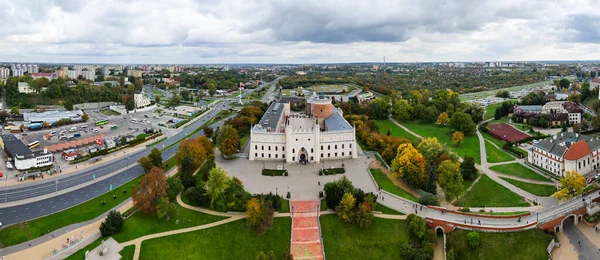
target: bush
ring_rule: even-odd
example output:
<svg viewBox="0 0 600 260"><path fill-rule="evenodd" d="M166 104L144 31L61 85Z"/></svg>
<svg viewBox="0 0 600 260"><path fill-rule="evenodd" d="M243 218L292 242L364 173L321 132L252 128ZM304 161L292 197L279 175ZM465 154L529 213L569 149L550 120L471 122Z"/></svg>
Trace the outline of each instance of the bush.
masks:
<svg viewBox="0 0 600 260"><path fill-rule="evenodd" d="M480 246L481 242L479 233L475 232L476 231L472 231L467 234L467 240L468 244L471 249L475 249Z"/></svg>
<svg viewBox="0 0 600 260"><path fill-rule="evenodd" d="M291 193L289 192L287 192L286 197L288 199L292 198L291 197Z"/></svg>
<svg viewBox="0 0 600 260"><path fill-rule="evenodd" d="M463 207L465 208L461 208L460 211L465 212L470 212L470 208L468 207Z"/></svg>
<svg viewBox="0 0 600 260"><path fill-rule="evenodd" d="M185 195L191 205L195 206L208 208L210 205L211 200L205 189L202 187L190 187L185 190Z"/></svg>
<svg viewBox="0 0 600 260"><path fill-rule="evenodd" d="M110 236L116 234L120 232L124 224L124 220L122 216L119 212L115 210L111 210L108 214L105 221L101 223L100 230L102 236L105 237Z"/></svg>
<svg viewBox="0 0 600 260"><path fill-rule="evenodd" d="M319 198L323 198L324 194L323 195L323 191L319 191Z"/></svg>
<svg viewBox="0 0 600 260"><path fill-rule="evenodd" d="M202 174L202 179L205 183L208 179L208 174L210 170L216 166L214 160L215 159L214 155L210 155L203 163L200 168L198 173L196 174Z"/></svg>
<svg viewBox="0 0 600 260"><path fill-rule="evenodd" d="M343 168L328 168L326 169L320 169L319 171L319 175L328 175L341 174L345 173L345 169Z"/></svg>
<svg viewBox="0 0 600 260"><path fill-rule="evenodd" d="M287 176L287 170L269 169L263 169L262 171L262 175L267 176Z"/></svg>
<svg viewBox="0 0 600 260"><path fill-rule="evenodd" d="M169 186L167 193L168 197L171 202L175 201L177 194L179 194L182 190L183 192L184 187L180 179L175 177L170 177L166 179Z"/></svg>
<svg viewBox="0 0 600 260"><path fill-rule="evenodd" d="M260 200L264 200L265 202L269 202L272 207L273 210L278 211L280 210L281 206L281 196L273 194L274 193L271 193L267 194L261 194L254 196Z"/></svg>
<svg viewBox="0 0 600 260"><path fill-rule="evenodd" d="M429 193L427 193L419 199L419 204L425 205L438 206L440 205L438 198L434 195Z"/></svg>
<svg viewBox="0 0 600 260"><path fill-rule="evenodd" d="M591 216L587 215L587 214L584 216L585 220L591 223L595 223L599 221L600 219L600 212L597 213Z"/></svg>
<svg viewBox="0 0 600 260"><path fill-rule="evenodd" d="M339 205L343 195L347 192L354 193L354 188L351 182L345 176L338 180L328 183L324 184L325 197L326 203L328 208L335 209Z"/></svg>

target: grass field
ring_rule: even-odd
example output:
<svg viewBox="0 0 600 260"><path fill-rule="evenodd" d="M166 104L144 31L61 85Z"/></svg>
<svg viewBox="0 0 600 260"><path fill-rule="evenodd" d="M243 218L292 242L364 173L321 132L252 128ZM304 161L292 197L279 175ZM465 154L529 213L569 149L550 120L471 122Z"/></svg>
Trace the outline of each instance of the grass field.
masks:
<svg viewBox="0 0 600 260"><path fill-rule="evenodd" d="M384 120L379 120L377 121L379 128L381 134L387 134L387 130L390 129L391 132L391 136L397 137L406 138L410 139L414 141L418 140L418 138L411 134L407 132L403 129L396 125L395 123L388 119Z"/></svg>
<svg viewBox="0 0 600 260"><path fill-rule="evenodd" d="M478 92L465 94L461 94L459 98L463 101L466 101L495 96L497 92L502 90L513 91L518 91L524 89L533 88L537 88L542 87L546 85L552 85L554 81L550 80L546 80L548 81L543 81L535 83L505 88L489 90Z"/></svg>
<svg viewBox="0 0 600 260"><path fill-rule="evenodd" d="M275 256L280 257L290 245L291 229L291 219L286 217L275 218L273 222L273 228L261 235L259 235L249 229L245 224L245 220L239 220L226 224L207 229L163 237L144 241L141 246L140 259L255 259L259 251L267 252L272 250Z"/></svg>
<svg viewBox="0 0 600 260"><path fill-rule="evenodd" d="M121 260L132 260L134 259L135 245L131 245L125 247L119 252L122 257Z"/></svg>
<svg viewBox="0 0 600 260"><path fill-rule="evenodd" d="M472 180L468 180L464 179L463 182L463 190L462 195L464 195L469 187L471 187L473 184L481 174L478 172L477 176Z"/></svg>
<svg viewBox="0 0 600 260"><path fill-rule="evenodd" d="M528 231L500 233L488 233L480 232L481 245L475 249L471 249L467 243L467 235L470 231L458 230L448 233L447 238L447 244L448 248L452 248L457 255L454 259L468 260L491 259L531 260L547 260L548 256L546 249L553 237L553 236L539 229L526 230Z"/></svg>
<svg viewBox="0 0 600 260"><path fill-rule="evenodd" d="M90 251L101 244L102 240L106 239L102 237L94 241L87 246L74 253L65 259L66 260L78 260L85 259L85 252L89 250ZM124 259L126 258L121 258Z"/></svg>
<svg viewBox="0 0 600 260"><path fill-rule="evenodd" d="M310 87L309 88L314 92L320 93L318 92L332 93L334 92L341 93L345 90L347 92L349 92L355 89L359 88L359 86L355 84L334 84L324 85L320 84L318 85L314 85Z"/></svg>
<svg viewBox="0 0 600 260"><path fill-rule="evenodd" d="M535 195L538 196L546 197L550 196L555 192L557 191L554 185L546 185L530 183L515 180L507 178L501 178L504 180L508 182L525 191Z"/></svg>
<svg viewBox="0 0 600 260"><path fill-rule="evenodd" d="M322 230L324 250L328 259L340 259L349 260L358 259L362 260L367 259L400 259L400 249L399 244L405 242L410 242L409 230L405 221L375 218L371 227L367 229L361 229L358 225L341 221L336 215L322 215L320 219Z"/></svg>
<svg viewBox="0 0 600 260"><path fill-rule="evenodd" d="M108 116L112 116L121 115L121 113L115 111L110 109L100 109L99 112L103 114Z"/></svg>
<svg viewBox="0 0 600 260"><path fill-rule="evenodd" d="M493 104L492 104L485 107L484 121L489 119L494 118L495 112L497 108L501 106L502 102L497 103Z"/></svg>
<svg viewBox="0 0 600 260"><path fill-rule="evenodd" d="M550 182L551 181L547 178L524 166L518 163L512 163L510 164L498 165L490 167L491 170L508 175L529 179L542 181L546 181Z"/></svg>
<svg viewBox="0 0 600 260"><path fill-rule="evenodd" d="M393 183L388 177L387 175L383 173L380 169L377 169L371 168L370 171L376 182L380 188L403 198L413 201L418 202L418 199L410 193L401 188Z"/></svg>
<svg viewBox="0 0 600 260"><path fill-rule="evenodd" d="M393 209L387 207L380 204L377 204L377 206L374 211L378 211L382 213L382 214L399 215L404 215L404 214Z"/></svg>
<svg viewBox="0 0 600 260"><path fill-rule="evenodd" d="M503 162L511 161L515 159L507 153L502 150L497 148L488 142L486 141L485 145L487 157L487 161L490 163Z"/></svg>
<svg viewBox="0 0 600 260"><path fill-rule="evenodd" d="M522 197L492 180L486 175L481 175L480 180L473 185L472 189L467 192L464 196L460 197L458 203L460 206L475 207L514 207L529 206L530 204L525 201Z"/></svg>
<svg viewBox="0 0 600 260"><path fill-rule="evenodd" d="M6 227L0 230L0 242L2 247L14 245L39 237L51 231L73 224L93 219L106 212L131 196L131 187L136 184L141 180L141 176L119 187L116 187L111 191L69 209L62 211L40 218L24 222ZM106 205L101 205L102 200L106 201ZM116 199L113 199L113 195L117 195ZM122 193L125 188L126 193Z"/></svg>
<svg viewBox="0 0 600 260"><path fill-rule="evenodd" d="M466 136L462 144L458 146L453 145L451 141L451 137L453 133L449 128L445 127L438 126L431 124L420 124L416 122L404 122L401 124L409 129L419 135L423 137L436 137L440 143L445 144L447 148L459 155L461 157L471 156L474 157L476 163L480 165L480 154L479 141L476 135Z"/></svg>
<svg viewBox="0 0 600 260"><path fill-rule="evenodd" d="M505 141L501 140L498 139L492 136L488 133L484 132L481 132L482 135L485 140L488 140L495 144L499 147L502 148L506 143Z"/></svg>
<svg viewBox="0 0 600 260"><path fill-rule="evenodd" d="M493 125L503 123L509 123L510 119L509 120L508 116L504 116L497 120L493 120L488 122L488 125Z"/></svg>

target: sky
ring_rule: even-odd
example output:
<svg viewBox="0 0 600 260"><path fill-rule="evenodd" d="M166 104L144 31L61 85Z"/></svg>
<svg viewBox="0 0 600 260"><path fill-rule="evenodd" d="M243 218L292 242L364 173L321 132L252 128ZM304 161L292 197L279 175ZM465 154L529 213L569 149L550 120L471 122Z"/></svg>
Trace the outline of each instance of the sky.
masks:
<svg viewBox="0 0 600 260"><path fill-rule="evenodd" d="M600 2L583 0L540 1L480 0L453 1L449 0L370 0L366 1L344 0L335 1L321 0L290 1L286 0L201 0L153 0L143 1L121 0L3 0L0 6L0 62L148 63L201 64L226 63L319 63L382 62L384 55L388 62L483 61L536 60L599 60L600 54Z"/></svg>

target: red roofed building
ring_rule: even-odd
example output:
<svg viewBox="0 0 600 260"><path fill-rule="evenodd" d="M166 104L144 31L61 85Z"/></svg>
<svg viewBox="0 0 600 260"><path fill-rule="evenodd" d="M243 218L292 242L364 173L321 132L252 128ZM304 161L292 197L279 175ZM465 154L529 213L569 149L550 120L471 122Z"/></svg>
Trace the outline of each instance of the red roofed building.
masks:
<svg viewBox="0 0 600 260"><path fill-rule="evenodd" d="M600 140L594 137L582 135L570 132L564 132L548 138L533 143L533 148L529 150L528 158L528 162L533 164L558 176L564 176L565 172L570 171L575 171L583 175L593 172L600 171Z"/></svg>
<svg viewBox="0 0 600 260"><path fill-rule="evenodd" d="M75 159L78 155L79 154L75 151L70 151L72 152L63 152L61 155L61 157L67 161L71 161Z"/></svg>

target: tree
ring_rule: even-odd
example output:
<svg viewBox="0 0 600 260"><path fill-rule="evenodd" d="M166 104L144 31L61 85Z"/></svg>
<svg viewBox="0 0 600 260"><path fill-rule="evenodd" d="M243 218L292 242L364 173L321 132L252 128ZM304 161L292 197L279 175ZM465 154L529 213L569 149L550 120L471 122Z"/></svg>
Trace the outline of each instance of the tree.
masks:
<svg viewBox="0 0 600 260"><path fill-rule="evenodd" d="M423 138L417 147L418 152L423 155L423 156L428 162L432 162L436 160L444 151L444 147L442 145L437 139L438 138L435 137L431 138Z"/></svg>
<svg viewBox="0 0 600 260"><path fill-rule="evenodd" d="M351 181L344 176L339 179L332 182L326 183L324 186L324 190L326 195L325 197L325 201L329 209L336 209L340 203L345 193L351 192L355 191Z"/></svg>
<svg viewBox="0 0 600 260"><path fill-rule="evenodd" d="M580 127L580 131L583 132L587 131L589 127L589 124L587 120L581 120Z"/></svg>
<svg viewBox="0 0 600 260"><path fill-rule="evenodd" d="M370 118L377 119L384 119L388 117L389 112L389 102L384 99L380 98L377 98L377 99L370 101L368 105L368 113L367 113Z"/></svg>
<svg viewBox="0 0 600 260"><path fill-rule="evenodd" d="M153 165L158 167L162 167L163 160L162 157L162 153L159 149L155 148L153 148L148 156L148 157L151 161Z"/></svg>
<svg viewBox="0 0 600 260"><path fill-rule="evenodd" d="M581 131L581 125L579 123L575 123L574 125L573 123L572 129L573 127L573 132L578 133L582 132Z"/></svg>
<svg viewBox="0 0 600 260"><path fill-rule="evenodd" d="M73 102L69 99L67 99L64 103L64 105L63 103L65 109L71 111L73 110Z"/></svg>
<svg viewBox="0 0 600 260"><path fill-rule="evenodd" d="M464 135L463 133L459 131L455 131L453 134L452 139L452 143L457 146L459 146L464 140Z"/></svg>
<svg viewBox="0 0 600 260"><path fill-rule="evenodd" d="M161 199L160 197L157 207L157 215L159 219L161 219L170 214L168 213L172 211L175 209L175 205L169 201L170 200L166 197L162 197Z"/></svg>
<svg viewBox="0 0 600 260"><path fill-rule="evenodd" d="M469 231L471 232L467 233L467 243L471 249L475 249L480 246L481 242L479 233L475 231Z"/></svg>
<svg viewBox="0 0 600 260"><path fill-rule="evenodd" d="M180 103L180 99L179 95L175 94L172 94L172 96L170 100L169 105L174 107L179 105Z"/></svg>
<svg viewBox="0 0 600 260"><path fill-rule="evenodd" d="M15 115L19 115L20 113L19 108L16 106L15 106L10 110L10 114Z"/></svg>
<svg viewBox="0 0 600 260"><path fill-rule="evenodd" d="M559 86L560 88L565 89L569 88L570 84L570 81L568 79L564 78L559 81Z"/></svg>
<svg viewBox="0 0 600 260"><path fill-rule="evenodd" d="M483 120L483 115L485 111L484 107L480 105L477 103L467 103L466 106L467 107L463 109L463 112L470 115L474 123L477 123Z"/></svg>
<svg viewBox="0 0 600 260"><path fill-rule="evenodd" d="M430 193L426 193L425 195L421 196L421 198L419 198L419 203L423 205L428 205L439 206L440 204L438 200L437 196L434 195Z"/></svg>
<svg viewBox="0 0 600 260"><path fill-rule="evenodd" d="M214 96L214 93L215 95L217 88L216 90L216 85L213 83L209 83L208 86L208 91L210 96Z"/></svg>
<svg viewBox="0 0 600 260"><path fill-rule="evenodd" d="M168 197L170 201L175 201L177 195L184 190L184 187L180 179L176 177L170 177L166 179L169 186L167 193Z"/></svg>
<svg viewBox="0 0 600 260"><path fill-rule="evenodd" d="M466 156L460 166L460 171L463 178L463 179L468 180L474 180L477 175L477 170L475 167L475 163L474 158L470 156Z"/></svg>
<svg viewBox="0 0 600 260"><path fill-rule="evenodd" d="M143 168L146 173L150 171L154 166L152 162L149 158L144 156L139 159L138 162L142 168Z"/></svg>
<svg viewBox="0 0 600 260"><path fill-rule="evenodd" d="M458 200L458 197L461 193L463 189L463 179L461 174L459 170L458 164L448 160L441 162L438 168L439 176L438 181L444 192L448 201L452 201L448 199L456 197Z"/></svg>
<svg viewBox="0 0 600 260"><path fill-rule="evenodd" d="M408 101L404 100L399 100L393 107L392 109L393 113L395 119L402 122L409 120L411 117L412 112L412 108Z"/></svg>
<svg viewBox="0 0 600 260"><path fill-rule="evenodd" d="M452 115L452 116L449 122L450 127L455 130L458 131L462 132L466 135L470 135L475 133L476 126L472 119L468 114L461 112L457 112Z"/></svg>
<svg viewBox="0 0 600 260"><path fill-rule="evenodd" d="M423 188L427 181L427 175L425 172L425 158L410 143L406 143L398 146L398 152L396 158L392 162L392 174L394 177L401 178L405 179L408 183L414 187L419 188Z"/></svg>
<svg viewBox="0 0 600 260"><path fill-rule="evenodd" d="M267 202L263 199L252 198L246 202L246 216L249 227L255 231L260 234L264 233L267 230L272 227L273 215L273 210L269 202Z"/></svg>
<svg viewBox="0 0 600 260"><path fill-rule="evenodd" d="M353 213L354 205L356 201L354 197L351 192L346 192L343 196L339 206L336 207L336 211L339 218L346 222L352 222L353 218Z"/></svg>
<svg viewBox="0 0 600 260"><path fill-rule="evenodd" d="M577 172L573 170L574 171L566 171L565 176L560 179L560 190L554 193L553 196L561 200L567 200L581 194L586 185L586 179L581 175Z"/></svg>
<svg viewBox="0 0 600 260"><path fill-rule="evenodd" d="M142 78L139 77L135 79L135 90L138 91L142 91L143 87L143 82Z"/></svg>
<svg viewBox="0 0 600 260"><path fill-rule="evenodd" d="M207 126L206 125L203 129L204 135L209 138L213 135L213 129L211 127Z"/></svg>
<svg viewBox="0 0 600 260"><path fill-rule="evenodd" d="M82 116L81 115L82 120L87 121L89 120L89 115L88 114L84 112Z"/></svg>
<svg viewBox="0 0 600 260"><path fill-rule="evenodd" d="M568 101L579 103L580 103L582 99L581 96L582 95L576 94L572 94L568 96Z"/></svg>
<svg viewBox="0 0 600 260"><path fill-rule="evenodd" d="M449 120L448 115L446 112L441 112L443 113L440 113L436 122L436 124L445 126L447 125Z"/></svg>
<svg viewBox="0 0 600 260"><path fill-rule="evenodd" d="M191 158L192 165L190 169L185 168L192 172L199 167L202 162L207 158L208 154L207 148L200 143L198 139L189 139L181 141L181 142L177 152L175 156L180 167L183 159L187 157Z"/></svg>
<svg viewBox="0 0 600 260"><path fill-rule="evenodd" d="M204 187L190 187L185 190L185 196L188 200L191 205L201 207L206 207L206 208L210 207L211 200Z"/></svg>
<svg viewBox="0 0 600 260"><path fill-rule="evenodd" d="M425 237L427 229L427 225L426 220L414 214L409 214L407 217L406 221L408 225L410 233L412 236L419 240L421 240Z"/></svg>
<svg viewBox="0 0 600 260"><path fill-rule="evenodd" d="M180 169L180 176L183 186L186 188L192 187L196 185L196 179L193 175L194 171L193 163L191 157L187 154L182 160L179 165Z"/></svg>
<svg viewBox="0 0 600 260"><path fill-rule="evenodd" d="M240 140L238 133L230 124L225 124L220 128L218 138L218 142L220 146L220 150L223 156L227 156L239 152Z"/></svg>
<svg viewBox="0 0 600 260"><path fill-rule="evenodd" d="M139 210L147 214L155 214L157 211L157 207L160 199L167 196L167 190L169 186L166 180L163 169L157 167L153 167L146 175L144 175L139 185L135 186L133 189L132 196L135 207Z"/></svg>
<svg viewBox="0 0 600 260"><path fill-rule="evenodd" d="M1 110L0 113L0 121L3 122L7 119L6 118L10 116L10 114L5 110Z"/></svg>
<svg viewBox="0 0 600 260"><path fill-rule="evenodd" d="M209 177L206 183L206 188L207 192L210 196L211 200L211 204L213 204L222 192L229 186L230 180L225 171L220 167L216 167L211 169L209 173Z"/></svg>
<svg viewBox="0 0 600 260"><path fill-rule="evenodd" d="M374 219L373 209L378 205L375 202L375 197L372 192L365 196L365 201L359 204L354 214L354 221L362 228L366 228L370 227Z"/></svg>
<svg viewBox="0 0 600 260"><path fill-rule="evenodd" d="M120 232L124 224L124 219L121 214L117 211L115 210L111 210L108 214L104 222L102 222L99 228L100 231L102 236L105 237L111 236Z"/></svg>
<svg viewBox="0 0 600 260"><path fill-rule="evenodd" d="M275 256L272 250L267 253L262 252L264 251L259 251L259 253L257 255L256 260L276 260Z"/></svg>

